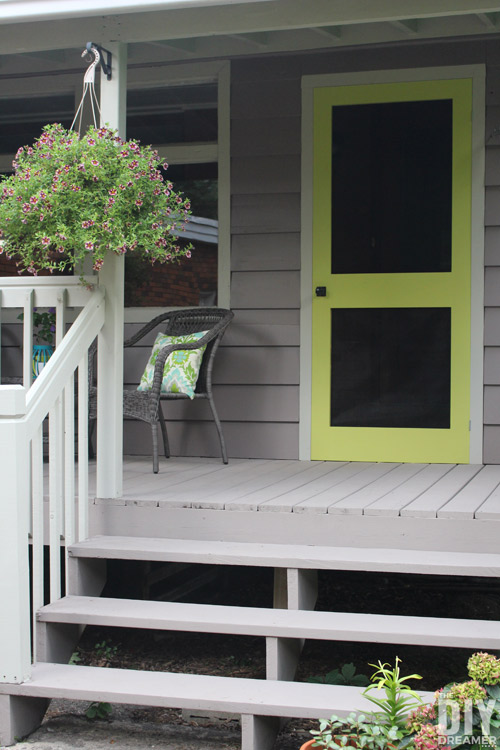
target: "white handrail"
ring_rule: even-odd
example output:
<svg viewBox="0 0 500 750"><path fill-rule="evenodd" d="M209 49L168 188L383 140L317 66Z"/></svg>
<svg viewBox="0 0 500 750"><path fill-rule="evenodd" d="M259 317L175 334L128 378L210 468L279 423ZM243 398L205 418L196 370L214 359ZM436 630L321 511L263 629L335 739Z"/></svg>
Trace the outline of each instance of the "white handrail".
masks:
<svg viewBox="0 0 500 750"><path fill-rule="evenodd" d="M102 286L82 297L83 288L77 291L73 283L68 287L59 283L41 284L32 290L19 283L2 286L2 306L18 307L20 299L29 297L29 306L41 296L44 306L52 305L57 294L61 314L66 299L74 302L77 295L88 302L65 336L63 325L59 331L61 339L54 353L30 389L19 385L0 385L0 473L2 484L0 495L0 567L9 574L0 577L0 597L6 616L0 618L0 682L22 682L30 676L32 655L36 659L36 640L30 619L30 589L33 597L33 615L44 602L44 542L49 537L50 602L61 595L61 538L67 545L88 534L88 451L87 430L88 408L88 349L105 325L105 295ZM75 373L78 373L78 465L75 464ZM44 469L44 422L48 415L49 460L48 487ZM32 552L31 579L28 564L28 534L31 529ZM49 494L48 526L44 515L44 498ZM78 499L75 492L75 467L78 475Z"/></svg>

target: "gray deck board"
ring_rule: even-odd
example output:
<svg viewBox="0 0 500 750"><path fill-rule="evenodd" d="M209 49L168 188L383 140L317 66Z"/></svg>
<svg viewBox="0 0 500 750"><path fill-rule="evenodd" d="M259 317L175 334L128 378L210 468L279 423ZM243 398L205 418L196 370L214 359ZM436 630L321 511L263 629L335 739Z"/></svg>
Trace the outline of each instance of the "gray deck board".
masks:
<svg viewBox="0 0 500 750"><path fill-rule="evenodd" d="M74 544L69 549L69 557L192 563L287 568L389 572L441 575L474 575L488 577L500 577L500 554L464 551L451 553L438 550L405 550L404 555L398 548L368 548L317 546L300 544L218 541L194 539L107 536L99 535Z"/></svg>
<svg viewBox="0 0 500 750"><path fill-rule="evenodd" d="M343 500L361 489L371 484L380 477L395 469L400 464L394 463L377 464L370 464L364 469L332 487L327 489L310 499L301 503L302 510L306 508L310 512L325 513L329 512L329 508L338 502Z"/></svg>
<svg viewBox="0 0 500 750"><path fill-rule="evenodd" d="M400 515L405 516L434 518L437 517L438 512L446 503L463 489L482 468L480 465L458 465L451 471L446 474L430 488L402 510Z"/></svg>
<svg viewBox="0 0 500 750"><path fill-rule="evenodd" d="M399 516L401 510L431 487L446 474L454 468L455 464L429 464L423 470L412 476L403 483L384 495L364 509L364 515Z"/></svg>
<svg viewBox="0 0 500 750"><path fill-rule="evenodd" d="M266 636L288 638L306 638L322 640L357 641L384 643L451 647L499 649L500 645L500 632L497 622L488 620L441 618L302 610L256 607L243 607L171 602L68 596L39 609L37 616L38 621L92 625L103 627L121 627L235 635Z"/></svg>
<svg viewBox="0 0 500 750"><path fill-rule="evenodd" d="M346 715L355 706L362 710L368 710L371 705L362 695L360 688L275 681L162 672L143 672L110 668L38 663L33 666L31 679L21 684L0 684L0 693L6 692L12 695L71 699L179 708L194 708L208 710L285 717L319 718L331 714L332 710ZM423 700L431 701L432 693L421 693Z"/></svg>
<svg viewBox="0 0 500 750"><path fill-rule="evenodd" d="M328 513L348 513L361 515L367 507L390 491L398 487L410 478L425 468L425 464L402 464L376 480L329 507Z"/></svg>
<svg viewBox="0 0 500 750"><path fill-rule="evenodd" d="M254 459L231 459L226 467L219 459L173 458L163 464L160 474L153 475L150 457L131 457L124 460L124 490L122 498L113 502L125 505L149 505L162 508L232 511L354 515L461 520L500 520L500 466L437 464L428 465L385 463L336 462ZM90 493L95 493L95 463L90 463ZM112 502L103 498L95 503L106 504Z"/></svg>
<svg viewBox="0 0 500 750"><path fill-rule="evenodd" d="M497 487L491 494L475 512L475 518L481 520L496 520L500 519L500 487Z"/></svg>
<svg viewBox="0 0 500 750"><path fill-rule="evenodd" d="M485 467L477 474L472 479L460 492L451 499L439 510L437 514L439 518L474 518L475 512L492 492L497 488L500 483L500 466L496 466L490 465Z"/></svg>

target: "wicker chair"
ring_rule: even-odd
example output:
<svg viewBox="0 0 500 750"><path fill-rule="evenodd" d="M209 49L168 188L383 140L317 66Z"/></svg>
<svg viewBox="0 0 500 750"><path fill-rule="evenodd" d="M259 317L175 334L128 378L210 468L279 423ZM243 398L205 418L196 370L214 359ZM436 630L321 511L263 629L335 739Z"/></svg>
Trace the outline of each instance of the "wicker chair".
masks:
<svg viewBox="0 0 500 750"><path fill-rule="evenodd" d="M153 471L157 474L159 469L158 454L158 421L162 431L165 457L169 458L170 452L166 426L160 401L175 399L189 399L187 395L180 393L162 393L160 389L165 361L172 351L194 349L206 345L195 390L195 399L204 398L208 400L218 433L223 463L228 464L225 443L220 422L213 399L212 390L212 370L215 355L221 339L234 314L230 309L202 307L170 311L154 318L133 336L124 342L125 347L131 347L163 322L162 330L166 335L179 336L206 330L207 334L194 343L174 346L166 346L161 349L156 361L152 388L148 391L124 390L123 417L138 419L151 424L153 448ZM94 381L89 387L89 418L91 422L90 435L97 416L97 388ZM93 381L95 346L92 347L89 371L91 379Z"/></svg>

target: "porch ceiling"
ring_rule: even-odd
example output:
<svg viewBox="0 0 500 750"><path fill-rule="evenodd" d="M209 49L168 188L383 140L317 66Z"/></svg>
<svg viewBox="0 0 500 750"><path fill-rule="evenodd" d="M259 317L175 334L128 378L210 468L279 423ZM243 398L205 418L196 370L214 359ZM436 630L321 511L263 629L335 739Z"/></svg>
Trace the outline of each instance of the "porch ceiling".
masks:
<svg viewBox="0 0 500 750"><path fill-rule="evenodd" d="M131 46L131 62L154 59L177 60L241 55L395 42L404 40L497 34L500 30L500 2L496 0L421 0L416 4L403 0L349 0L266 0L153 0L149 2L107 0L99 7L77 2L12 0L0 0L0 48L3 55L79 48L89 39L105 44L114 41L128 42ZM65 5L65 15L61 17L61 5ZM63 62L64 55L60 52L59 59Z"/></svg>

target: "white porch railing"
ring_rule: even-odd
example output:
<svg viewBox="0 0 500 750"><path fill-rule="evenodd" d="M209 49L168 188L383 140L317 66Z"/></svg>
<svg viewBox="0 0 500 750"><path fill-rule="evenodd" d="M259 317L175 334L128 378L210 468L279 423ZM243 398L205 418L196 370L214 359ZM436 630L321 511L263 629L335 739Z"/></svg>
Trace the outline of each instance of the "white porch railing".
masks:
<svg viewBox="0 0 500 750"><path fill-rule="evenodd" d="M30 677L32 659L36 658L31 618L44 601L44 542L49 542L49 600L53 601L61 596L61 539L64 551L74 541L86 537L88 529L88 349L105 324L104 290L100 286L89 292L74 279L36 279L27 286L24 279L2 279L0 309L21 307L24 311L23 356L23 384L0 385L0 682L22 682ZM32 314L34 307L56 307L56 350L32 386L31 384ZM84 307L66 334L67 307ZM48 475L44 470L44 422L48 416ZM48 525L43 501L48 495ZM77 418L75 422L75 386L77 382ZM30 536L32 555L31 576L29 562ZM78 458L75 463L75 446Z"/></svg>

